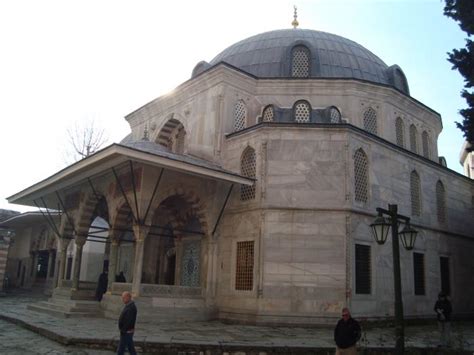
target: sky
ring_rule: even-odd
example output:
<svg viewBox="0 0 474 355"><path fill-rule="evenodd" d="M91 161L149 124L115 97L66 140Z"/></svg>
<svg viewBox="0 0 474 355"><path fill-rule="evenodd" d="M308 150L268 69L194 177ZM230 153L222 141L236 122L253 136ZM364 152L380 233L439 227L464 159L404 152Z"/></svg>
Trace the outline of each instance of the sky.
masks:
<svg viewBox="0 0 474 355"><path fill-rule="evenodd" d="M20 211L35 210L30 207L8 204L6 198L46 178L68 165L70 146L67 131L79 124L92 121L105 131L109 143L118 142L131 131L124 116L150 101L171 91L190 77L193 68L201 60L211 61L221 51L236 42L259 33L278 29L291 28L293 5L297 5L299 27L333 33L350 39L369 49L388 65L399 64L407 77L411 96L441 114L444 127L438 141L439 155L446 157L449 168L462 173L459 156L464 139L454 122L463 120L457 112L466 105L460 95L464 80L447 60L447 52L465 45L465 35L453 20L443 15L444 0L294 0L185 1L109 0L17 0L0 2L0 150L1 162L0 187L0 207Z"/></svg>

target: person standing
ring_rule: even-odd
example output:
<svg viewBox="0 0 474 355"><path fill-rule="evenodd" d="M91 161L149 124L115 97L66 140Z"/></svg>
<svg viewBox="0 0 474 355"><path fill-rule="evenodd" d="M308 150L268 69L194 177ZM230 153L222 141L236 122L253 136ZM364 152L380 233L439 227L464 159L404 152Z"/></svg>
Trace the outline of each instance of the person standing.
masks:
<svg viewBox="0 0 474 355"><path fill-rule="evenodd" d="M105 270L100 274L98 281L96 291L96 298L99 302L102 300L103 294L107 292L108 282L108 272L109 271Z"/></svg>
<svg viewBox="0 0 474 355"><path fill-rule="evenodd" d="M450 323L451 319L452 307L451 303L443 292L439 292L438 299L434 306L434 310L437 314L438 326L440 333L440 346L449 346L450 340Z"/></svg>
<svg viewBox="0 0 474 355"><path fill-rule="evenodd" d="M119 345L117 351L117 355L124 355L126 347L131 355L136 355L136 351L134 346L133 337L137 314L137 309L130 292L122 292L122 301L125 305L121 313L119 318L118 325L120 332L120 340Z"/></svg>
<svg viewBox="0 0 474 355"><path fill-rule="evenodd" d="M349 309L345 307L342 310L342 319L339 320L334 331L334 339L336 343L336 355L350 355L357 354L356 343L360 339L361 335L361 329L359 323L354 319L351 316Z"/></svg>

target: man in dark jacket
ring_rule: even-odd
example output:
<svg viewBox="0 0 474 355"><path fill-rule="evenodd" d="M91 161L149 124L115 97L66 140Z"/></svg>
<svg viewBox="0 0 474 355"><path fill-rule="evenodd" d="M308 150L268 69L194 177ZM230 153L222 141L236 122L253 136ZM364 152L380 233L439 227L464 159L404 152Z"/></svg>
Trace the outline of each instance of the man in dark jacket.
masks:
<svg viewBox="0 0 474 355"><path fill-rule="evenodd" d="M136 351L134 347L133 337L137 314L137 309L134 302L132 301L130 292L122 292L122 300L125 305L120 315L118 324L120 332L120 341L117 352L117 355L123 355L125 351L125 348L127 348L131 355L136 355Z"/></svg>
<svg viewBox="0 0 474 355"><path fill-rule="evenodd" d="M359 324L356 320L352 318L350 312L348 308L342 308L342 319L339 320L334 331L334 339L337 346L336 351L336 355L350 355L357 354L356 343L360 339L361 335L361 329Z"/></svg>
<svg viewBox="0 0 474 355"><path fill-rule="evenodd" d="M450 323L452 310L452 306L450 301L448 300L446 295L443 292L439 293L437 302L435 304L434 309L437 314L438 325L440 333L440 346L449 346L450 340Z"/></svg>

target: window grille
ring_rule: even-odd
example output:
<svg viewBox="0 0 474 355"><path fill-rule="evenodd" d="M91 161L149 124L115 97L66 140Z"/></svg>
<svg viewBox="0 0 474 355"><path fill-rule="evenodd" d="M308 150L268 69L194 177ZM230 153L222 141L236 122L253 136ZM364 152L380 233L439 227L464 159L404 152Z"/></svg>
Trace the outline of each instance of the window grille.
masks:
<svg viewBox="0 0 474 355"><path fill-rule="evenodd" d="M308 102L304 101L300 101L295 104L294 109L294 118L295 122L300 123L305 123L310 122L311 110L311 108Z"/></svg>
<svg viewBox="0 0 474 355"><path fill-rule="evenodd" d="M356 244L355 247L355 289L356 294L371 294L371 246Z"/></svg>
<svg viewBox="0 0 474 355"><path fill-rule="evenodd" d="M184 145L185 137L186 133L185 132L184 127L181 126L178 131L176 135L174 146L174 152L178 153L179 154L183 154L184 152Z"/></svg>
<svg viewBox="0 0 474 355"><path fill-rule="evenodd" d="M376 112L373 108L369 107L364 113L363 117L364 119L364 129L369 132L373 134L377 134L377 116Z"/></svg>
<svg viewBox="0 0 474 355"><path fill-rule="evenodd" d="M335 107L331 107L330 110L330 122L333 123L340 123L341 121L341 114L337 108Z"/></svg>
<svg viewBox="0 0 474 355"><path fill-rule="evenodd" d="M450 281L449 262L449 258L447 257L440 257L440 266L441 286L441 291L447 295L450 295Z"/></svg>
<svg viewBox="0 0 474 355"><path fill-rule="evenodd" d="M310 53L308 49L304 46L295 46L292 51L292 77L310 77Z"/></svg>
<svg viewBox="0 0 474 355"><path fill-rule="evenodd" d="M255 150L249 146L242 154L241 163L241 174L246 177L255 178L256 176L256 157ZM255 183L250 186L241 184L240 197L241 201L245 201L250 200L255 198L255 194L256 190Z"/></svg>
<svg viewBox="0 0 474 355"><path fill-rule="evenodd" d="M445 189L443 183L439 180L436 185L436 192L437 212L438 222L443 223L445 222L446 218L446 204Z"/></svg>
<svg viewBox="0 0 474 355"><path fill-rule="evenodd" d="M274 119L274 110L273 106L270 105L266 107L263 112L262 117L263 122L272 122Z"/></svg>
<svg viewBox="0 0 474 355"><path fill-rule="evenodd" d="M251 291L253 288L253 280L254 258L254 241L247 241L243 242L237 242L236 265L235 290Z"/></svg>
<svg viewBox="0 0 474 355"><path fill-rule="evenodd" d="M412 171L410 177L411 202L411 209L412 215L416 216L420 216L421 212L421 208L420 187L420 179L418 174L416 171Z"/></svg>
<svg viewBox="0 0 474 355"><path fill-rule="evenodd" d="M240 101L237 101L234 107L234 131L238 131L244 129L246 125L247 111L247 109L243 100L238 100Z"/></svg>
<svg viewBox="0 0 474 355"><path fill-rule="evenodd" d="M366 155L362 149L358 149L355 153L354 158L354 166L355 200L361 202L367 202L368 198L368 160Z"/></svg>
<svg viewBox="0 0 474 355"><path fill-rule="evenodd" d="M429 136L427 132L425 131L423 131L422 136L422 140L423 156L427 158L431 157L430 156L429 151Z"/></svg>
<svg viewBox="0 0 474 355"><path fill-rule="evenodd" d="M410 126L410 149L412 152L417 153L418 151L417 134L417 130L414 124L413 124L411 125Z"/></svg>
<svg viewBox="0 0 474 355"><path fill-rule="evenodd" d="M403 121L401 117L397 117L396 120L395 127L396 125L396 142L398 146L404 147L404 125Z"/></svg>
<svg viewBox="0 0 474 355"><path fill-rule="evenodd" d="M425 295L425 275L424 258L424 254L414 252L413 255L414 277L414 287L415 295Z"/></svg>

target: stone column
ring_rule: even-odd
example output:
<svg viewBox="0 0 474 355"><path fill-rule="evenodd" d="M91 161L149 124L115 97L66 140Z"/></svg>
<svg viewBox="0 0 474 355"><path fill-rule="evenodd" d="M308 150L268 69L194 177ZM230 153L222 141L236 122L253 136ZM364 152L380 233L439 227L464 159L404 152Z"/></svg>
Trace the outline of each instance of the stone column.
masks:
<svg viewBox="0 0 474 355"><path fill-rule="evenodd" d="M115 278L117 266L117 261L119 242L117 239L112 239L110 247L109 260L108 284L108 293L111 293L112 287L112 283L115 282Z"/></svg>
<svg viewBox="0 0 474 355"><path fill-rule="evenodd" d="M137 225L133 226L135 241L135 251L132 287L132 293L134 297L139 296L141 283L141 278L143 265L144 247L146 236L148 232L148 227Z"/></svg>
<svg viewBox="0 0 474 355"><path fill-rule="evenodd" d="M61 281L64 279L66 266L67 253L68 243L69 245L69 240L64 238L60 238L58 242L59 250L59 265L57 275L57 280L55 280L55 284L56 288L61 286Z"/></svg>
<svg viewBox="0 0 474 355"><path fill-rule="evenodd" d="M36 251L33 255L33 275L31 275L31 284L33 285L36 281L36 275L38 272L38 261L39 251Z"/></svg>
<svg viewBox="0 0 474 355"><path fill-rule="evenodd" d="M81 238L79 240L79 238L75 240L76 247L74 265L74 271L72 283L72 289L77 290L79 289L79 282L81 265L82 257L83 247L85 243L85 239Z"/></svg>
<svg viewBox="0 0 474 355"><path fill-rule="evenodd" d="M49 283L50 279L50 275L52 264L52 254L53 256L52 250L48 250L48 264L47 269L46 280L47 284Z"/></svg>

